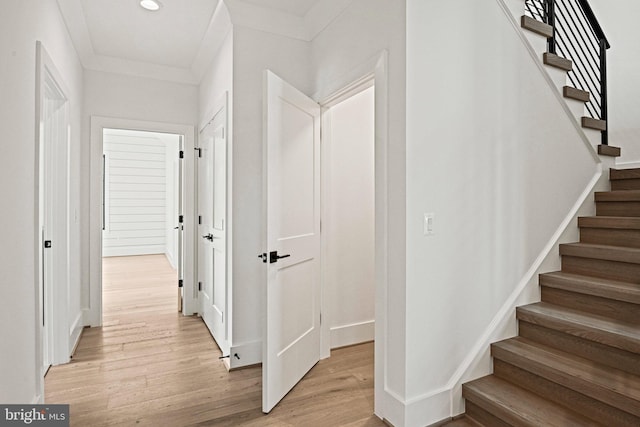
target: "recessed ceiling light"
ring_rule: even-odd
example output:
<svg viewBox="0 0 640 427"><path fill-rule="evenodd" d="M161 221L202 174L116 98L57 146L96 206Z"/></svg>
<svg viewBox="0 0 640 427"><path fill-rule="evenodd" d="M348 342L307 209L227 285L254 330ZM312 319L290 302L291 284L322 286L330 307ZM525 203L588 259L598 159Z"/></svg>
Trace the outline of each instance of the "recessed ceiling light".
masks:
<svg viewBox="0 0 640 427"><path fill-rule="evenodd" d="M140 2L140 6L147 10L152 11L157 11L161 8L161 4L159 1L155 0L141 0Z"/></svg>

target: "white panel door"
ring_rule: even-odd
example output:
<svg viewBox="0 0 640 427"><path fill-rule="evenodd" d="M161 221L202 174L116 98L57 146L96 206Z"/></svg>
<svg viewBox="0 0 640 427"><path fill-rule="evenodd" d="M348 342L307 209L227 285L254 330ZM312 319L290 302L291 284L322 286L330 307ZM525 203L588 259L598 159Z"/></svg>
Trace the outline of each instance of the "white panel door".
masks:
<svg viewBox="0 0 640 427"><path fill-rule="evenodd" d="M265 167L264 166L267 252L262 256L267 268L265 332L263 338L263 412L268 413L320 359L320 205L320 109L318 104L271 72L265 71L266 138L264 147Z"/></svg>
<svg viewBox="0 0 640 427"><path fill-rule="evenodd" d="M226 323L228 318L227 313L226 234L226 202L227 198L226 169L226 139L223 119L215 120L202 131L200 138L200 154L198 166L199 234L199 256L200 312L211 333L224 355L228 355L229 349Z"/></svg>

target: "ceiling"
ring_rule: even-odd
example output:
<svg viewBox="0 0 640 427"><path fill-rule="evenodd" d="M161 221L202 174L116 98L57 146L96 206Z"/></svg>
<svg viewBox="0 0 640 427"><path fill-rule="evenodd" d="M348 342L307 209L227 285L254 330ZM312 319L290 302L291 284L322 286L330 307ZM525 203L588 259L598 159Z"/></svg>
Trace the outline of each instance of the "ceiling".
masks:
<svg viewBox="0 0 640 427"><path fill-rule="evenodd" d="M244 0L245 3L249 3L261 7L274 9L283 12L295 15L299 17L304 17L319 0Z"/></svg>
<svg viewBox="0 0 640 427"><path fill-rule="evenodd" d="M210 26L220 0L160 0L163 6L158 12L148 12L141 8L138 0L57 0L60 9L83 66L89 69L121 73L196 84L204 71L193 68L203 68L204 60L198 57L205 49L201 49L207 37L211 38L213 33L223 31ZM235 3L245 4L258 15L266 9L287 14L298 19L304 17L320 0L231 0Z"/></svg>

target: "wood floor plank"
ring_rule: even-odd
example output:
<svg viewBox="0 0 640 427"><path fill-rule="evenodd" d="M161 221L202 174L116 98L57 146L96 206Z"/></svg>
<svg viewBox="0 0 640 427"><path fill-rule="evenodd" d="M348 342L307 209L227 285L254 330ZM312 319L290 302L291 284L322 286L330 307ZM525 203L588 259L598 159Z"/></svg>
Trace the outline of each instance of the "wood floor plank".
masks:
<svg viewBox="0 0 640 427"><path fill-rule="evenodd" d="M309 426L384 427L384 423L373 414L373 342L333 351L331 358L319 362L293 391L267 416L261 412L261 367L255 367L228 372L219 357L221 353L200 317L185 317L177 313L175 272L162 255L147 256L105 258L103 266L104 282L103 327L86 329L70 364L52 367L45 380L46 402L51 403L67 403L71 405L71 426L78 426L252 426Z"/></svg>

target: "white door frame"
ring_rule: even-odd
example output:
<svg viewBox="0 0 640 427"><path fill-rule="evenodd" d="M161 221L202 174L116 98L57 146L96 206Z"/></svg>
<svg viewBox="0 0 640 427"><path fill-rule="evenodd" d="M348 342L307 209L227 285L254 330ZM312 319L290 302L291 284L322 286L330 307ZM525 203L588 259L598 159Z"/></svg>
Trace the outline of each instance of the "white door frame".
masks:
<svg viewBox="0 0 640 427"><path fill-rule="evenodd" d="M359 84L368 84L367 81L372 79L375 90L375 225L375 272L376 284L375 309L374 384L375 414L382 415L387 411L385 407L387 388L386 355L387 351L388 287L389 254L388 243L388 150L389 143L388 132L389 113L388 78L388 52L384 50L373 58L350 72L337 81L332 82L326 89L312 96L325 108L352 94ZM323 321L321 341L322 349L330 346L328 322ZM322 312L327 312L326 299L322 296Z"/></svg>
<svg viewBox="0 0 640 427"><path fill-rule="evenodd" d="M183 315L191 315L197 312L197 298L195 282L195 226L196 222L195 205L195 178L194 173L195 133L194 126L96 116L92 116L91 120L90 179L90 213L89 256L90 279L89 294L89 307L85 309L84 318L84 323L93 327L102 326L102 206L103 194L102 179L103 132L106 128L176 134L184 136L184 258Z"/></svg>
<svg viewBox="0 0 640 427"><path fill-rule="evenodd" d="M323 230L327 230L328 204L330 197L328 177L330 172L330 166L328 162L331 146L331 115L327 114L332 107L370 88L375 86L375 72L370 72L325 99L320 103L322 114L321 173L321 214ZM329 244L326 233L321 234L321 311L323 315L323 321L321 327L321 358L330 358L331 346L331 320L329 316L331 303L327 295L327 284L326 277L328 248Z"/></svg>
<svg viewBox="0 0 640 427"><path fill-rule="evenodd" d="M69 362L71 350L70 322L68 318L68 298L70 269L69 240L70 225L69 210L70 157L70 120L69 91L60 73L40 41L36 45L37 56L36 103L36 123L35 142L36 146L35 191L37 195L35 210L36 308L36 367L38 387L42 393L44 386L44 351L48 353L48 363L54 365ZM50 191L52 215L50 219L53 223L45 233L45 229L48 204L45 198L48 183L53 185ZM45 282L44 250L54 251L48 259L53 263L49 280ZM54 112L48 109L47 104L55 100L61 103ZM44 248L44 240L52 240L51 250ZM53 176L48 176L48 170L52 170ZM45 179L54 178L46 183Z"/></svg>

